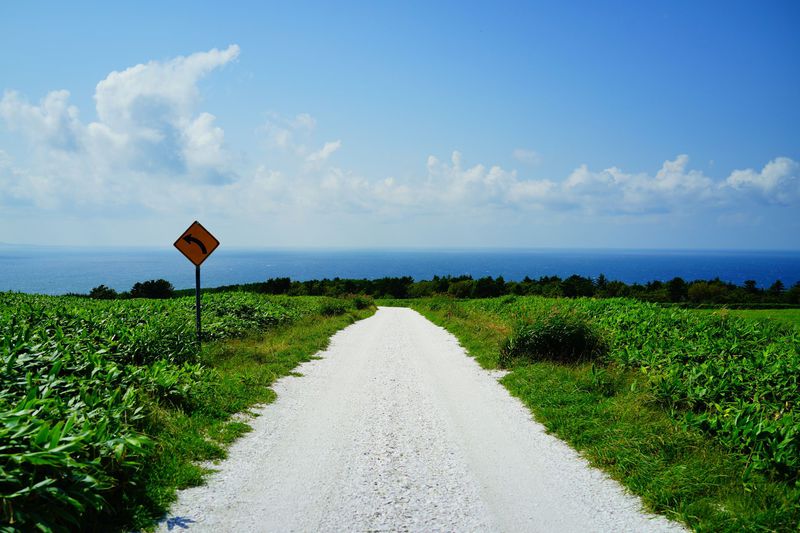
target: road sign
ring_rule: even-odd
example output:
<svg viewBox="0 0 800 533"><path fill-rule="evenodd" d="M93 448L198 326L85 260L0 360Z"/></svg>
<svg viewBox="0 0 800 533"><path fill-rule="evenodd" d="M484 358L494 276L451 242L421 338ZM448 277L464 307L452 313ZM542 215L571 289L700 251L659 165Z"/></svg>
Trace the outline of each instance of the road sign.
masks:
<svg viewBox="0 0 800 533"><path fill-rule="evenodd" d="M196 266L200 266L203 262L219 245L219 241L198 222L196 221L175 241L174 246Z"/></svg>
<svg viewBox="0 0 800 533"><path fill-rule="evenodd" d="M201 341L201 308L200 275L200 266L211 254L220 245L219 241L198 222L194 221L190 226L178 239L173 245L195 265L196 295L196 331L198 346Z"/></svg>

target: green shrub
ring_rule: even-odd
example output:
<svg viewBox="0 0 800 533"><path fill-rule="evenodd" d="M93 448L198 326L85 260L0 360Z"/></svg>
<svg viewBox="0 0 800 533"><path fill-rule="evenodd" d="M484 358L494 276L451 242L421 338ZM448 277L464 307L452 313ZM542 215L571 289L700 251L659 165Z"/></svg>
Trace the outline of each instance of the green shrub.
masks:
<svg viewBox="0 0 800 533"><path fill-rule="evenodd" d="M326 299L320 304L319 313L325 316L336 316L344 314L347 312L348 308L347 302L343 300L330 298L331 299Z"/></svg>
<svg viewBox="0 0 800 533"><path fill-rule="evenodd" d="M501 346L499 362L501 366L509 366L516 358L529 361L546 360L568 363L574 363L598 358L607 352L607 345L599 331L584 317L574 312L566 312L553 308L548 314L535 315L527 321L518 324Z"/></svg>
<svg viewBox="0 0 800 533"><path fill-rule="evenodd" d="M352 302L356 309L360 310L369 308L375 305L374 301L371 297L362 295L356 295L351 298Z"/></svg>
<svg viewBox="0 0 800 533"><path fill-rule="evenodd" d="M95 299L113 299L117 298L118 294L115 290L104 285L100 285L94 288L89 292L89 297Z"/></svg>
<svg viewBox="0 0 800 533"><path fill-rule="evenodd" d="M456 298L462 299L463 298L468 298L471 296L475 282L472 280L462 280L451 283L447 291L448 294Z"/></svg>
<svg viewBox="0 0 800 533"><path fill-rule="evenodd" d="M174 293L174 288L172 284L166 280L162 279L150 280L143 282L138 282L134 284L130 292L130 298L144 298L163 299L172 297Z"/></svg>

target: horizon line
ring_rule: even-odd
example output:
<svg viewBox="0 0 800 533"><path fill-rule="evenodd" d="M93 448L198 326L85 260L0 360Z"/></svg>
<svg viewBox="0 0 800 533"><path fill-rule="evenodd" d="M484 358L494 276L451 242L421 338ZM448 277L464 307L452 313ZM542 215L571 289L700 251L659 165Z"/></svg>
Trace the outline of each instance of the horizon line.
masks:
<svg viewBox="0 0 800 533"><path fill-rule="evenodd" d="M447 246L425 245L389 246L370 246L348 245L337 246L293 245L259 246L225 245L221 244L219 249L231 251L265 252L270 251L317 251L321 252L352 251L411 252L415 251L434 252L463 252L544 251L582 251L601 252L605 251L632 252L754 252L763 253L767 252L800 253L800 248L742 248L720 247L623 247L569 246L560 247L550 246L528 246L524 245L504 246ZM156 245L145 244L137 245L83 244L41 244L0 242L0 248L19 248L68 249L79 250L83 249L104 250L155 250L164 251L173 249L172 244Z"/></svg>

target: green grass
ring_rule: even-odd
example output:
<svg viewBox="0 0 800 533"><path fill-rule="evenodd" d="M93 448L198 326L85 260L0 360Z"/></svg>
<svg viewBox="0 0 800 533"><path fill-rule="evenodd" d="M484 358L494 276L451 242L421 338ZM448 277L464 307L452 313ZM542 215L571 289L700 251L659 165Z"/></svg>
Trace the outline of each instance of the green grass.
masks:
<svg viewBox="0 0 800 533"><path fill-rule="evenodd" d="M512 394L520 398L548 430L580 451L583 456L642 497L647 508L682 522L699 531L745 531L796 530L800 521L800 485L790 472L782 476L755 469L751 456L693 422L679 402L664 402L663 390L653 384L653 369L640 366L647 351L667 351L670 331L677 337L676 347L687 346L694 354L703 351L697 345L710 342L702 333L723 343L708 348L718 349L726 342L747 342L748 336L761 338L762 330L743 330L730 341L711 327L718 322L698 322L694 337L689 333L692 311L662 311L652 306L624 301L610 302L557 300L505 297L471 302L440 299L384 302L411 306L454 334L484 368L497 368L502 345L517 324L531 314L555 307L589 309L614 340L611 354L603 363L560 364L547 361L528 363L518 361L502 381ZM644 352L638 353L631 344L620 345L625 340L645 339ZM738 323L721 322L726 327L740 328ZM664 356L655 363L666 368ZM692 362L675 365L692 369ZM619 323L616 335L610 324ZM641 322L641 330L634 329L637 322ZM670 326L659 331L662 323Z"/></svg>
<svg viewBox="0 0 800 533"><path fill-rule="evenodd" d="M203 365L218 372L218 378L212 387L207 390L203 407L188 414L180 410L154 411L151 423L151 433L159 443L159 450L144 482L145 492L141 500L131 511L131 516L127 521L137 527L146 527L161 516L175 499L176 490L202 484L204 475L209 472L198 466L196 462L224 459L226 446L250 430L250 426L239 417L230 418L235 413L245 412L254 405L271 403L277 396L269 387L275 380L290 373L300 363L311 360L313 354L326 347L332 334L359 319L365 318L374 312L374 308L347 312L336 316L311 316L296 322L280 326L264 334L214 343L204 350L201 359Z"/></svg>
<svg viewBox="0 0 800 533"><path fill-rule="evenodd" d="M699 313L727 314L752 320L770 320L779 322L799 328L800 328L800 309L733 309L729 310L725 309L719 310L702 309L695 311Z"/></svg>
<svg viewBox="0 0 800 533"><path fill-rule="evenodd" d="M40 530L45 531L108 530L147 526L162 514L174 498L176 489L201 483L205 471L195 462L224 458L226 445L249 429L246 423L230 415L275 398L268 386L327 344L330 334L375 310L351 298L265 296L240 292L203 295L203 350L194 341L194 299L98 301L74 297L53 297L0 292L0 530Z"/></svg>

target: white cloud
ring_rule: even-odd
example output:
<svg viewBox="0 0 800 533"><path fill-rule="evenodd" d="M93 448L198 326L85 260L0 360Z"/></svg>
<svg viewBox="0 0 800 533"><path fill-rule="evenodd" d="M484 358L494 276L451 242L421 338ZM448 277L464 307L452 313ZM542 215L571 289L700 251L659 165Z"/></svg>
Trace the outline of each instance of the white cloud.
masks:
<svg viewBox="0 0 800 533"><path fill-rule="evenodd" d="M759 198L771 203L786 204L792 204L800 201L800 165L795 161L786 157L778 157L765 165L759 173L753 169L735 170L725 181L726 186L745 193L755 193Z"/></svg>
<svg viewBox="0 0 800 533"><path fill-rule="evenodd" d="M261 130L265 134L268 157L273 165L283 165L295 172L306 175L313 172L324 173L329 158L342 147L342 140L324 142L322 146L316 149L311 147L319 146L315 139L316 119L307 113L301 113L289 119L277 113L271 112ZM302 202L307 203L305 196Z"/></svg>
<svg viewBox="0 0 800 533"><path fill-rule="evenodd" d="M316 120L307 113L301 113L290 119L273 112L268 114L268 119L262 128L266 135L268 148L275 148L304 157L311 151L307 146L316 128Z"/></svg>
<svg viewBox="0 0 800 533"><path fill-rule="evenodd" d="M337 140L332 142L326 142L323 147L319 150L308 155L307 161L312 163L317 162L325 161L326 160L341 147L341 140Z"/></svg>
<svg viewBox="0 0 800 533"><path fill-rule="evenodd" d="M508 170L496 165L488 168L480 163L469 167L464 168L462 155L458 150L451 153L450 164L440 162L435 156L429 156L427 162L427 187L422 196L421 201L430 200L446 205L462 205L477 206L483 204L499 204L524 200L526 195L526 187L521 187L516 170Z"/></svg>
<svg viewBox="0 0 800 533"><path fill-rule="evenodd" d="M181 56L165 62L153 61L131 67L121 72L113 71L97 85L95 95L97 110L100 121L115 130L127 130L152 129L154 135L158 135L159 126L164 122L177 124L187 117L198 98L197 82L209 73L236 58L241 50L236 44L224 50L213 49L207 52L198 52L185 57Z"/></svg>
<svg viewBox="0 0 800 533"><path fill-rule="evenodd" d="M591 171L586 165L582 165L573 171L562 184L561 191L562 199L565 203L592 213L647 213L679 210L701 203L715 202L721 200L712 180L699 171L687 169L689 158L685 155L679 155L673 160L667 160L653 177L645 173L627 173L616 167L612 167L599 171Z"/></svg>
<svg viewBox="0 0 800 533"><path fill-rule="evenodd" d="M671 161L669 160L665 161L652 182L652 189L659 191L663 191L672 194L684 195L707 194L712 184L712 180L704 175L701 171L693 170L687 170L689 159L688 155L682 154Z"/></svg>
<svg viewBox="0 0 800 533"><path fill-rule="evenodd" d="M0 102L0 117L11 129L22 132L29 140L34 151L36 172L47 177L51 187L65 202L88 203L93 196L98 201L107 202L114 197L114 203L122 201L122 195L131 193L132 185L169 180L194 180L217 182L229 180L232 172L231 158L225 146L223 130L214 124L215 117L208 113L194 114L193 110L199 98L197 82L211 71L233 60L239 53L239 47L233 44L226 49L201 52L163 62L153 61L110 74L96 85L95 98L98 120L87 124L80 121L78 109L70 104L68 91L51 91L38 105L29 103L16 92L7 91Z"/></svg>
<svg viewBox="0 0 800 533"><path fill-rule="evenodd" d="M58 195L51 180L19 168L14 165L11 157L5 152L0 149L0 205L6 204L15 206L26 205L33 205L38 208L51 209L58 207Z"/></svg>
<svg viewBox="0 0 800 533"><path fill-rule="evenodd" d="M188 169L196 171L204 169L227 169L230 158L224 147L224 133L222 129L214 125L215 116L204 112L186 126L182 131L183 139L183 153Z"/></svg>
<svg viewBox="0 0 800 533"><path fill-rule="evenodd" d="M508 198L512 203L519 204L529 202L533 205L540 206L549 199L554 197L554 192L557 186L554 182L547 180L527 180L513 183L509 189Z"/></svg>
<svg viewBox="0 0 800 533"><path fill-rule="evenodd" d="M626 171L617 167L596 170L582 164L565 176L530 180L523 170L482 163L469 163L457 149L444 160L430 154L416 176L364 176L331 163L343 140L315 141L316 120L305 112L289 118L270 113L260 133L265 136L264 150L249 167L227 148L225 133L212 113L196 110L200 97L197 84L202 77L236 59L240 49L234 45L226 49L201 52L165 61L153 61L109 74L96 88L97 121L81 122L78 109L69 103L68 91L54 91L34 105L17 93L8 90L0 100L0 118L10 129L23 133L34 153L28 165L19 165L10 155L0 151L0 205L32 205L42 209L97 209L99 213L130 205L160 213L183 209L191 212L197 204L223 216L263 217L267 213L368 213L400 217L421 213L462 218L480 210L487 213L544 211L550 213L568 211L603 216L736 210L751 199L792 206L800 203L799 163L785 157L773 159L760 170L737 170L720 180L691 168L686 154L666 161L653 173ZM518 147L511 154L524 165L539 164L539 155L533 150Z"/></svg>
<svg viewBox="0 0 800 533"><path fill-rule="evenodd" d="M78 109L68 103L70 93L65 90L49 92L38 105L31 105L15 91L6 91L0 103L0 118L4 119L12 131L19 131L35 143L41 143L51 148L73 149L77 148L83 129L78 117Z"/></svg>
<svg viewBox="0 0 800 533"><path fill-rule="evenodd" d="M768 195L771 201L787 204L800 202L800 194L797 163L787 158L779 158L767 164L759 174L751 170L735 171L725 180L715 180L698 170L689 168L689 156L682 154L664 162L655 174L626 172L616 166L595 172L586 165L579 166L561 181L546 179L523 179L516 170L510 170L497 166L487 167L481 164L464 168L462 154L457 151L452 154L450 164L443 163L432 154L427 160L427 179L424 185L414 188L419 192L417 203L434 202L441 205L474 206L498 206L503 208L524 209L575 210L594 215L637 215L684 212L695 212L711 209L734 209L741 205L742 198L731 194L733 188L744 190L755 189Z"/></svg>
<svg viewBox="0 0 800 533"><path fill-rule="evenodd" d="M541 163L541 157L539 153L533 150L522 148L516 148L512 153L513 157L518 161L525 164L530 165L537 165Z"/></svg>

